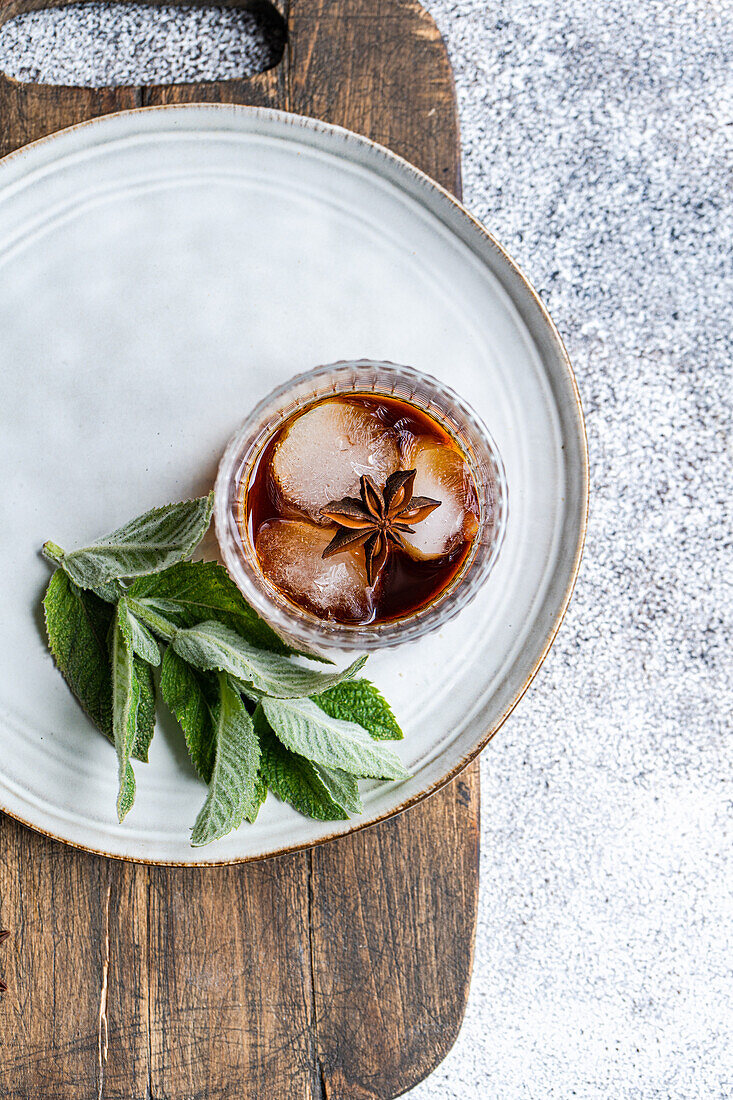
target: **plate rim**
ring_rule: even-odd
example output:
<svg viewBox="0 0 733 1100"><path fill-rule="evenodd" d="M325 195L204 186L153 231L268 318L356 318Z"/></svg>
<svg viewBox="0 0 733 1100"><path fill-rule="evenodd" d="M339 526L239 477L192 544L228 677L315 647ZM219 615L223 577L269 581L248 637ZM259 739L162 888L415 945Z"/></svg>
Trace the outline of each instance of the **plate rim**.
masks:
<svg viewBox="0 0 733 1100"><path fill-rule="evenodd" d="M445 774L394 807L365 821L357 821L350 827L299 843L284 846L264 853L200 860L159 859L113 852L62 837L8 809L0 801L0 812L36 833L85 853L145 866L192 867L229 866L256 862L304 851L351 835L397 817L437 793L455 779L483 750L503 726L531 686L554 643L571 601L579 573L587 533L590 486L588 445L585 419L576 378L566 347L556 325L533 285L519 265L491 232L455 195L399 154L366 136L344 127L307 116L277 109L236 104L193 102L185 104L165 104L115 111L65 127L10 152L0 159L0 167L75 131L98 126L113 118L172 111L179 113L201 111L257 117L292 128L339 136L346 141L384 157L402 174L412 178L413 182L447 200L457 214L498 253L501 260L519 281L545 325L566 377L573 400L572 410L579 443L581 489L579 525L569 577L555 617L545 636L540 652L526 678L505 709L476 742ZM513 295L504 287L516 307Z"/></svg>

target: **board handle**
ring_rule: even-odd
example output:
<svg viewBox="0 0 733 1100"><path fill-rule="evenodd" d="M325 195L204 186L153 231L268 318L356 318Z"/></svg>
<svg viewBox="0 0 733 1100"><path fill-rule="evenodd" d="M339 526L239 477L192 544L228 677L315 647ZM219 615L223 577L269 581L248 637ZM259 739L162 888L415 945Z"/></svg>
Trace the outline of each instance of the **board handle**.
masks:
<svg viewBox="0 0 733 1100"><path fill-rule="evenodd" d="M20 82L0 72L0 157L65 127L117 111L155 105L198 102L243 104L268 107L282 106L287 100L286 80L288 43L287 38L286 0L217 0L217 5L244 10L256 16L261 24L281 35L284 42L283 54L275 66L265 71L237 79L195 83L105 88L92 88ZM0 26L22 13L48 8L68 6L74 0L0 0ZM150 7L171 4L191 7L191 0L144 0ZM194 6L206 6L194 0Z"/></svg>
<svg viewBox="0 0 733 1100"><path fill-rule="evenodd" d="M417 0L215 0L219 4L248 11L264 19L279 20L285 47L279 63L267 71L233 80L143 87L87 88L21 83L0 73L0 157L60 129L113 112L149 106L196 103L240 104L285 110L345 126L391 148L459 197L461 192L459 141L453 76L444 43L434 21ZM23 12L67 5L74 0L0 0L0 25ZM146 0L151 5L167 3L203 6L203 0ZM430 80L415 80L415 73L430 73Z"/></svg>

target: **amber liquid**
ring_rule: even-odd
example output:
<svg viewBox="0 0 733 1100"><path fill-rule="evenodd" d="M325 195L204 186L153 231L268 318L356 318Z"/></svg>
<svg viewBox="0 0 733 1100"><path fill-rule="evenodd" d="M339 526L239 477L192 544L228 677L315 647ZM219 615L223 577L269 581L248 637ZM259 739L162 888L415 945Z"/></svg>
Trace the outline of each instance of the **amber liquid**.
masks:
<svg viewBox="0 0 733 1100"><path fill-rule="evenodd" d="M391 546L387 562L374 587L373 612L368 619L349 619L337 613L328 614L327 619L347 623L376 623L406 618L432 603L453 581L462 568L470 552L478 526L477 517L471 536L460 540L443 556L427 560L416 560L400 547ZM320 402L314 402L293 415L271 439L258 458L243 492L243 514L251 544L255 545L256 534L262 524L275 519L308 518L290 505L283 506L276 488L271 467L273 453L293 422ZM453 437L427 413L406 401L391 396L350 394L337 399L372 411L388 431L404 445L413 437L427 438L452 450L465 462L463 454ZM473 481L469 479L469 496L466 509L468 516L479 517L478 498ZM310 605L306 596L297 601L290 592L282 594L291 602L325 620L323 611Z"/></svg>

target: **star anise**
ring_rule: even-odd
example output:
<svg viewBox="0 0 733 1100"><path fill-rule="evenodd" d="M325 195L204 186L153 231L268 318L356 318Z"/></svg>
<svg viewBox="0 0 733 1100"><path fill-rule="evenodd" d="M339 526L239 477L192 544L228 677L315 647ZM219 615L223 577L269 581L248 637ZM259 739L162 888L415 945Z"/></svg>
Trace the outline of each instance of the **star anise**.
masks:
<svg viewBox="0 0 733 1100"><path fill-rule="evenodd" d="M361 499L349 497L329 503L321 512L322 516L337 524L339 529L321 556L326 558L344 549L364 545L368 583L371 587L376 581L387 560L390 543L404 548L403 533L413 533L413 524L425 519L442 502L429 498L412 495L417 470L400 470L389 476L381 492L368 475L362 475L360 482Z"/></svg>

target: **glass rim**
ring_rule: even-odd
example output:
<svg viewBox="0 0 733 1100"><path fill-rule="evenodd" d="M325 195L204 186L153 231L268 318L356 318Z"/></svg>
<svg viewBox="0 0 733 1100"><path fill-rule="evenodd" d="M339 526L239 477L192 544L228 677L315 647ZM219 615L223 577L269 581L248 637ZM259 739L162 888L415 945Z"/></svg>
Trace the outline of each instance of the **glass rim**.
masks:
<svg viewBox="0 0 733 1100"><path fill-rule="evenodd" d="M475 596L493 568L505 535L507 515L507 487L503 463L487 426L470 407L449 385L411 367L380 360L361 359L337 361L296 375L272 390L256 405L230 439L220 461L215 486L214 520L217 539L228 572L254 610L292 645L315 652L335 649L366 652L400 645L434 631L458 614ZM243 484L272 437L294 413L328 397L363 393L398 397L429 413L455 440L470 466L479 498L482 519L471 549L456 576L430 603L404 617L366 624L350 624L321 618L299 607L270 583L248 557L242 521ZM494 495L490 501L486 498L490 487Z"/></svg>

